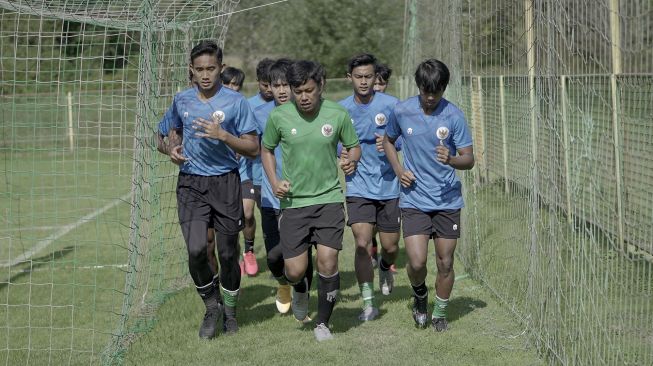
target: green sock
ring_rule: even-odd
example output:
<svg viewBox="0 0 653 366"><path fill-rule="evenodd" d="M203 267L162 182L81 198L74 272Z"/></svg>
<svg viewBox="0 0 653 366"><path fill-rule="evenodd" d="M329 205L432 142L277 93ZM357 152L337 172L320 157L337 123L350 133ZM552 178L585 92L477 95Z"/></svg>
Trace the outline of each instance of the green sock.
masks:
<svg viewBox="0 0 653 366"><path fill-rule="evenodd" d="M223 295L223 299L225 306L234 307L236 307L238 300L239 289L233 291L227 290L223 287L222 286Z"/></svg>
<svg viewBox="0 0 653 366"><path fill-rule="evenodd" d="M445 318L446 316L446 310L449 300L450 299L443 299L439 298L436 294L434 305L432 316L432 318Z"/></svg>
<svg viewBox="0 0 653 366"><path fill-rule="evenodd" d="M359 285L359 286L363 300L363 308L366 308L371 306L375 306L374 299L373 282L366 282Z"/></svg>

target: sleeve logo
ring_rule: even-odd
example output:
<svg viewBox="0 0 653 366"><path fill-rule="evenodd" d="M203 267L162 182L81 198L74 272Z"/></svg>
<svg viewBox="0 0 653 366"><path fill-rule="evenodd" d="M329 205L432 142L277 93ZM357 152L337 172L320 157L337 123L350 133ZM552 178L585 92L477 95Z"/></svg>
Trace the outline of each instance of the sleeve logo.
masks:
<svg viewBox="0 0 653 366"><path fill-rule="evenodd" d="M293 128L292 128L290 132L291 132L291 135L296 135L297 133L297 129Z"/></svg>
<svg viewBox="0 0 653 366"><path fill-rule="evenodd" d="M377 126L382 126L386 124L387 122L387 117L382 113L380 113L375 116L375 122Z"/></svg>
<svg viewBox="0 0 653 366"><path fill-rule="evenodd" d="M412 135L413 131L413 130L412 128L408 128L406 132L407 132L408 135Z"/></svg>
<svg viewBox="0 0 653 366"><path fill-rule="evenodd" d="M222 123L225 119L225 114L223 111L219 110L215 111L214 111L212 115L213 120L217 122L218 123Z"/></svg>
<svg viewBox="0 0 653 366"><path fill-rule="evenodd" d="M326 124L322 126L321 131L324 137L329 137L333 135L333 128L330 124Z"/></svg>

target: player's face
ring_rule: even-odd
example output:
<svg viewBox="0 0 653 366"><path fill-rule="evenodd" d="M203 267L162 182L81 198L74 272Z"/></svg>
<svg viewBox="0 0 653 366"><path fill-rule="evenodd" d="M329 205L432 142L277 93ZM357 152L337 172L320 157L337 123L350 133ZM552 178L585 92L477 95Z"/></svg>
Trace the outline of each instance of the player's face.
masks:
<svg viewBox="0 0 653 366"><path fill-rule="evenodd" d="M258 81L259 92L262 98L266 101L271 101L273 97L272 92L270 87L270 83L263 81Z"/></svg>
<svg viewBox="0 0 653 366"><path fill-rule="evenodd" d="M270 83L272 93L275 101L277 105L281 105L286 103L291 100L292 94L291 89L287 81L283 80L277 80Z"/></svg>
<svg viewBox="0 0 653 366"><path fill-rule="evenodd" d="M223 85L226 86L226 87L235 91L239 92L242 86L236 83L233 80L228 83Z"/></svg>
<svg viewBox="0 0 653 366"><path fill-rule="evenodd" d="M318 85L313 79L310 79L298 87L292 89L292 93L296 102L297 107L301 113L308 115L312 115L316 113L319 107L322 90L322 85Z"/></svg>
<svg viewBox="0 0 653 366"><path fill-rule="evenodd" d="M362 96L367 96L373 93L373 89L374 81L376 77L374 65L364 65L353 68L351 73L347 75L349 80L352 82L355 94Z"/></svg>
<svg viewBox="0 0 653 366"><path fill-rule="evenodd" d="M219 85L219 76L222 70L222 65L218 61L216 55L204 54L195 58L190 66L193 74L193 79L201 91L211 91Z"/></svg>
<svg viewBox="0 0 653 366"><path fill-rule="evenodd" d="M437 106L442 98L444 91L436 92L438 93L432 93L426 92L420 88L419 93L420 102L423 109L425 110L434 111Z"/></svg>
<svg viewBox="0 0 653 366"><path fill-rule="evenodd" d="M380 92L384 93L388 85L387 81L386 81L379 77L377 77L374 83L374 87L373 88L375 92Z"/></svg>

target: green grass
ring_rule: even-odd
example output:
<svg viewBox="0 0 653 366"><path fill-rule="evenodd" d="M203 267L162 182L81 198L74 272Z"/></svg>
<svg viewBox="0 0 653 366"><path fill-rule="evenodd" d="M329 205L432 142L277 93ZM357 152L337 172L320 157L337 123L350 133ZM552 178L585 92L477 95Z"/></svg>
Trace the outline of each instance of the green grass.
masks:
<svg viewBox="0 0 653 366"><path fill-rule="evenodd" d="M340 256L341 294L331 319L336 340L317 345L312 333L312 326L301 326L289 315L278 315L274 302L276 283L270 276L265 264L262 237L259 228L256 245L259 267L262 271L255 277L242 278L238 315L240 332L232 337L221 335L211 341L200 341L196 333L203 314L203 304L193 288L186 288L173 296L158 310L154 328L134 343L128 350L125 360L128 365L195 364L219 363L224 364L316 364L323 363L331 365L387 363L400 363L409 360L410 364L442 363L459 365L482 364L492 365L515 364L523 365L542 364L533 348L529 346L524 330L486 289L465 275L465 269L456 265L457 274L463 277L457 281L449 309L451 331L438 334L429 329L421 330L414 328L410 307L411 290L405 272L404 254L400 257L395 291L386 298L377 293L381 303L381 316L378 320L363 324L356 319L361 307L360 295L353 271L353 239L349 229L345 230L344 248ZM435 268L432 255L429 259L429 276L427 282L432 290ZM316 284L314 283L310 305L314 317L316 310Z"/></svg>

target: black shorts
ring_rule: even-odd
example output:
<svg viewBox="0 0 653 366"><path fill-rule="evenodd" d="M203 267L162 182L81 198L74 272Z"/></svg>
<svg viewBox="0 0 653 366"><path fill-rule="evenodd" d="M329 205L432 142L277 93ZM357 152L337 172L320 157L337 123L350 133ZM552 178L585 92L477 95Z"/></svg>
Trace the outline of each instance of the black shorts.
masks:
<svg viewBox="0 0 653 366"><path fill-rule="evenodd" d="M254 185L252 180L241 181L241 185L242 197L244 199L249 199L254 200L259 208L261 203L261 185Z"/></svg>
<svg viewBox="0 0 653 366"><path fill-rule="evenodd" d="M447 210L442 210L430 212L424 212L416 209L406 208L401 208L404 238L415 235L427 235L435 238L456 239L460 238L461 224L460 226L461 209Z"/></svg>
<svg viewBox="0 0 653 366"><path fill-rule="evenodd" d="M179 173L176 192L177 197L178 214L180 225L191 221L204 221L208 223L212 223L214 228L219 232L228 235L236 234L244 228L244 218L240 185L240 180L238 170L234 170L228 173L218 176L202 176L183 173Z"/></svg>
<svg viewBox="0 0 653 366"><path fill-rule="evenodd" d="M298 208L291 208L283 209L279 218L279 228L281 239L280 241L284 258L293 258L307 251L311 245L320 244L338 250L342 250L342 242L345 223L343 203L327 203Z"/></svg>
<svg viewBox="0 0 653 366"><path fill-rule="evenodd" d="M380 232L392 233L396 233L400 231L401 223L401 212L398 206L399 198L386 200L376 200L359 197L347 197L346 199L348 220L347 225L350 226L356 223L368 223L375 224Z"/></svg>

